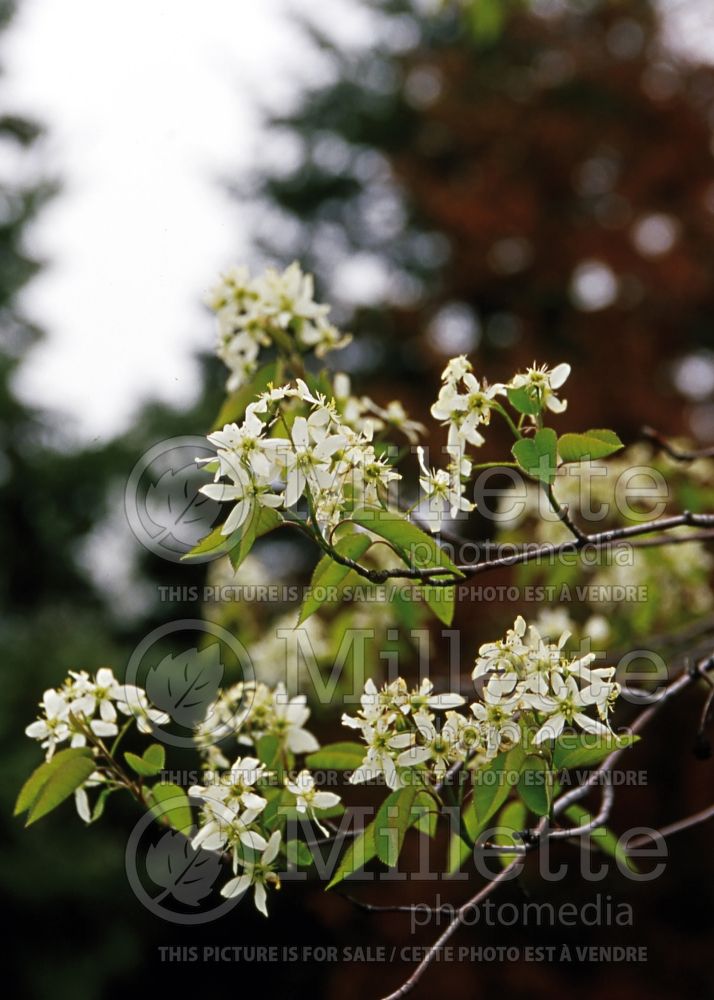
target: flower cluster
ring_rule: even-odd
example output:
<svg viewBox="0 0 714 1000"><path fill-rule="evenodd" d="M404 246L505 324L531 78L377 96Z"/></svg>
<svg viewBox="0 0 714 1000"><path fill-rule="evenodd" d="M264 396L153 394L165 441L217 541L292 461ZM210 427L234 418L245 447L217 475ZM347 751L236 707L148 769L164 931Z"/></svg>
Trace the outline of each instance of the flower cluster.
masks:
<svg viewBox="0 0 714 1000"><path fill-rule="evenodd" d="M249 405L242 425L230 424L208 437L217 450L215 482L202 487L202 492L214 500L235 503L221 531L227 536L248 522L258 506L287 510L294 508L305 497L321 528L334 526L340 519L348 502L356 498L369 505L380 503L391 483L401 478L385 457L377 455L372 440L372 429L368 423L363 431L356 431L343 422L334 401L311 391L303 380L297 379L296 384L270 389ZM307 415L284 414L280 407L281 402L295 399L307 405ZM230 480L230 484L218 483L224 477Z"/></svg>
<svg viewBox="0 0 714 1000"><path fill-rule="evenodd" d="M604 736L610 733L608 716L620 689L613 679L614 667L591 667L595 654L572 658L564 651L570 634L565 631L556 643L545 641L533 625L529 630L520 616L502 640L481 646L472 677L482 686L480 697L469 706L469 715L455 710L466 702L459 694L434 695L432 683L426 679L419 689L409 691L405 681L400 678L378 690L372 681L367 681L357 716L342 715L343 725L360 730L367 749L361 765L350 778L354 784L382 777L390 788L401 787L403 769L418 766L439 782L451 765L468 760L478 764L490 761L500 752L519 744L527 731L534 747L557 738L566 726L576 726L588 733ZM438 725L433 710L447 710L443 723ZM587 713L593 708L597 717Z"/></svg>
<svg viewBox="0 0 714 1000"><path fill-rule="evenodd" d="M303 273L298 263L293 263L282 273L270 268L261 276L253 279L245 267L232 267L208 295L208 305L217 314L219 336L217 353L231 371L227 388L232 391L245 384L256 369L261 348L276 342L280 347L287 336L289 350L305 351L313 349L320 358L330 350L340 348L349 343L350 337L341 333L328 321L329 307L315 302L313 277Z"/></svg>
<svg viewBox="0 0 714 1000"><path fill-rule="evenodd" d="M211 765L219 768L229 766L218 744L233 735L241 746L255 746L263 736L277 737L279 750L286 754L301 754L315 752L320 745L311 732L304 728L310 715L306 695L301 694L290 697L281 682L272 688L262 682L251 681L238 683L220 692L219 696L207 711L205 721L197 727L195 734L196 743Z"/></svg>
<svg viewBox="0 0 714 1000"><path fill-rule="evenodd" d="M366 782L382 776L390 788L400 787L399 768L432 761L436 771L444 771L451 754L442 752L451 735L444 734L445 726L438 733L434 725L435 717L433 710L447 710L463 705L466 699L454 693L437 695L433 694L433 684L426 678L418 688L410 690L401 677L379 690L371 679L366 682L359 712L355 717L343 713L342 722L348 727L360 730L367 749L363 762L353 773L350 780L354 784Z"/></svg>
<svg viewBox="0 0 714 1000"><path fill-rule="evenodd" d="M464 355L449 360L441 376L442 385L437 399L431 408L431 415L448 427L446 451L449 459L446 470L427 468L423 453L419 449L419 462L421 470L420 485L425 497L430 501L428 512L421 513L428 526L437 531L441 518L440 511L447 504L453 519L461 511L470 512L475 506L464 497L464 490L473 469L471 460L466 454L468 447L480 447L486 441L480 429L489 425L492 411L505 413L499 398L508 397L509 391L517 390L527 398L519 407L524 414L530 409L538 412L544 408L561 413L567 404L556 396L556 391L566 380L570 371L570 365L560 364L551 371L547 368L534 366L523 373L516 374L508 384L498 383L491 385L484 379L480 381L473 372L472 365Z"/></svg>
<svg viewBox="0 0 714 1000"><path fill-rule="evenodd" d="M262 683L237 684L223 693L207 714L207 719L223 718L222 730L197 731L197 742L208 762L203 784L189 788L189 796L201 803L199 828L192 840L193 848L231 854L234 876L221 890L223 897L240 898L252 885L256 907L267 917L267 886L281 887L275 864L281 849L282 832L275 828L282 820L284 811L273 809L268 819L266 811L270 799L279 794L282 806L292 806L296 814L308 817L327 835L316 813L339 806L340 798L336 793L319 790L310 771L304 768L292 775L294 756L319 750L318 741L303 727L310 714L304 694L289 698L282 684L272 690ZM235 736L240 744L254 746L264 737L277 738L277 765L272 771L255 756L239 757L230 765L217 744L229 734Z"/></svg>
<svg viewBox="0 0 714 1000"><path fill-rule="evenodd" d="M46 760L51 759L57 746L69 739L71 747L86 746L88 737L103 738L117 736L117 710L127 716L133 716L140 732L150 733L155 726L166 724L171 720L167 714L151 706L144 690L136 686L119 684L110 668L101 668L93 679L88 673L71 671L61 688L45 690L40 706L42 711L37 720L25 729L26 736L41 741L42 748L46 750Z"/></svg>
<svg viewBox="0 0 714 1000"><path fill-rule="evenodd" d="M208 784L189 788L190 799L201 801L200 827L192 840L192 848L231 854L234 877L223 886L221 893L225 898L239 898L252 886L256 908L267 917L267 884L280 888L280 881L275 869L281 841L281 832L276 830L266 839L259 822L262 813L268 803L257 784L267 776L266 767L256 758L246 757L237 759L226 773L207 772L205 779Z"/></svg>
<svg viewBox="0 0 714 1000"><path fill-rule="evenodd" d="M536 746L559 736L566 725L576 725L588 733L605 736L610 732L608 721L609 713L620 691L619 685L613 681L615 667L592 667L597 655L592 653L573 658L564 651L571 633L564 631L556 643L545 641L533 625L528 629L523 618L519 616L503 640L482 645L473 673L474 680L483 679L482 702L478 711L472 706L473 713L487 725L486 753L493 755L500 748L501 730L506 721L512 722L528 713L537 726L533 741ZM598 719L586 713L589 708L595 708Z"/></svg>
<svg viewBox="0 0 714 1000"><path fill-rule="evenodd" d="M151 733L156 726L164 725L170 721L169 715L151 705L144 690L134 685L119 684L110 668L100 668L93 679L86 671L71 671L61 688L46 690L40 703L41 712L37 720L25 728L25 735L39 741L46 752L46 760L51 760L57 747L68 740L72 748L87 746L88 740L96 751L103 739L118 736L118 712L135 720L138 730L146 734ZM98 769L75 791L75 801L78 813L85 822L90 822L91 817L86 789L103 784L106 776Z"/></svg>

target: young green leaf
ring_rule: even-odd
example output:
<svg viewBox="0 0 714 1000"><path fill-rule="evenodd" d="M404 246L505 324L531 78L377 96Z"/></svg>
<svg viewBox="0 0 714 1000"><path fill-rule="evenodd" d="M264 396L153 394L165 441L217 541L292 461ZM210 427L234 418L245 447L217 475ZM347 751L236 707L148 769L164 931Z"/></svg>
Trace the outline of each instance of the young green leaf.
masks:
<svg viewBox="0 0 714 1000"><path fill-rule="evenodd" d="M522 438L512 446L512 453L521 469L530 476L550 486L555 481L557 466L557 436L553 428L543 428L538 430L533 438Z"/></svg>
<svg viewBox="0 0 714 1000"><path fill-rule="evenodd" d="M447 555L430 536L400 514L375 508L361 508L353 512L352 520L386 540L407 565L416 569L428 569L443 566L450 576L463 577L461 573ZM433 612L442 623L450 625L453 620L455 605L455 592L453 587L439 587L422 584L421 588L425 600Z"/></svg>
<svg viewBox="0 0 714 1000"><path fill-rule="evenodd" d="M164 766L165 760L165 749L159 744L155 743L148 747L145 751L142 757L130 752L125 752L124 757L127 763L136 774L142 777L151 777L160 773Z"/></svg>
<svg viewBox="0 0 714 1000"><path fill-rule="evenodd" d="M558 451L563 462L577 462L594 460L604 458L621 450L624 446L616 433L606 429L594 429L579 434L573 433L567 433L561 436L558 441Z"/></svg>
<svg viewBox="0 0 714 1000"><path fill-rule="evenodd" d="M503 846L518 845L522 844L520 837L516 836L527 827L527 809L523 802L515 800L506 805L499 815L497 822L498 826L504 828L500 834L495 834L492 839L494 844ZM500 862L505 868L520 855L514 854L504 854L499 855Z"/></svg>
<svg viewBox="0 0 714 1000"><path fill-rule="evenodd" d="M256 746L256 752L259 759L268 769L272 769L276 767L280 759L280 741L278 736L273 734L265 734L258 739Z"/></svg>
<svg viewBox="0 0 714 1000"><path fill-rule="evenodd" d="M217 417L213 430L222 429L225 424L239 421L243 419L248 405L255 400L260 393L266 390L269 384L275 380L276 372L276 362L271 362L260 368L251 378L250 381L227 397Z"/></svg>
<svg viewBox="0 0 714 1000"><path fill-rule="evenodd" d="M344 855L341 862L326 889L331 888L352 874L360 870L377 855L377 849L375 841L375 823L370 823L359 836L350 845Z"/></svg>
<svg viewBox="0 0 714 1000"><path fill-rule="evenodd" d="M55 768L44 782L29 808L26 826L29 826L53 810L83 784L95 769L96 763L92 755L67 758L62 761L61 765Z"/></svg>
<svg viewBox="0 0 714 1000"><path fill-rule="evenodd" d="M637 735L626 733L619 736L615 734L606 737L585 733L567 733L562 735L555 741L553 757L553 763L556 770L579 767L589 767L597 764L615 750L629 748L641 738Z"/></svg>
<svg viewBox="0 0 714 1000"><path fill-rule="evenodd" d="M542 408L542 405L537 396L530 394L525 386L517 388L509 388L507 391L507 397L510 403L519 413L533 416L539 414Z"/></svg>
<svg viewBox="0 0 714 1000"><path fill-rule="evenodd" d="M519 778L518 791L521 798L528 808L538 816L544 816L550 813L552 798L552 773L547 763L542 757L527 756Z"/></svg>
<svg viewBox="0 0 714 1000"><path fill-rule="evenodd" d="M36 799L43 787L55 771L61 768L65 761L80 757L94 759L91 750L85 746L79 748L71 748L59 751L48 761L43 762L30 776L23 785L17 799L14 810L14 815L18 815L28 810Z"/></svg>
<svg viewBox="0 0 714 1000"><path fill-rule="evenodd" d="M522 761L522 751L517 747L510 751L498 754L489 764L475 771L473 777L473 794L472 805L479 828L483 827L498 810L507 798L517 779Z"/></svg>
<svg viewBox="0 0 714 1000"><path fill-rule="evenodd" d="M182 561L204 561L224 555L228 555L237 568L248 553L256 539L278 527L283 521L282 517L275 509L258 506L249 522L228 536L221 535L223 525L217 526L188 552L181 557Z"/></svg>
<svg viewBox="0 0 714 1000"><path fill-rule="evenodd" d="M410 784L391 793L381 806L374 821L375 831L374 837L378 858L389 867L394 867L397 863L403 844L406 832L415 821L415 816L411 810L420 788L417 784Z"/></svg>
<svg viewBox="0 0 714 1000"><path fill-rule="evenodd" d="M238 569L250 552L257 538L273 530L281 524L283 520L282 516L274 509L257 504L244 527L237 544L227 552L234 571Z"/></svg>
<svg viewBox="0 0 714 1000"><path fill-rule="evenodd" d="M308 867L312 865L313 861L312 853L308 845L302 841L294 840L286 842L285 849L285 854L288 862L298 867Z"/></svg>
<svg viewBox="0 0 714 1000"><path fill-rule="evenodd" d="M310 585L310 593L303 604L299 616L299 625L312 615L329 597L330 590L336 590L350 572L350 568L335 561L329 555L325 555L318 563L313 573ZM355 532L338 540L334 547L341 556L357 561L373 543L367 534Z"/></svg>
<svg viewBox="0 0 714 1000"><path fill-rule="evenodd" d="M152 787L149 793L149 803L152 814L158 819L166 821L175 829L187 835L193 824L192 812L187 795L179 786L171 783L158 783Z"/></svg>
<svg viewBox="0 0 714 1000"><path fill-rule="evenodd" d="M365 756L366 748L363 744L347 741L327 745L307 756L305 762L308 767L314 770L351 770L360 766Z"/></svg>

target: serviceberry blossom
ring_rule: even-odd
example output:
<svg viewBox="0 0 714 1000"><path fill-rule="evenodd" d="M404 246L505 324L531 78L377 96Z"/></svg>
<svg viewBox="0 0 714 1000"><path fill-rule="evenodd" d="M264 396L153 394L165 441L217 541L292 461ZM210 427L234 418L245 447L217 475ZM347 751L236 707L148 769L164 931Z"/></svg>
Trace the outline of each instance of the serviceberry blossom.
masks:
<svg viewBox="0 0 714 1000"><path fill-rule="evenodd" d="M505 395L506 387L501 384L488 385L485 380L479 381L473 373L471 365L463 355L451 360L442 373L442 384L437 400L431 407L431 413L434 418L443 422L448 426L448 451L457 460L461 457L467 444L478 447L486 441L478 428L490 424L491 412L499 397Z"/></svg>
<svg viewBox="0 0 714 1000"><path fill-rule="evenodd" d="M89 746L99 763L104 746L102 740L119 736L118 713L133 716L139 732L151 733L155 726L168 723L171 718L151 705L142 688L119 684L110 668L100 668L93 678L85 671L71 671L60 688L46 690L40 703L41 712L37 720L26 727L25 732L28 737L39 741L48 761L52 759L58 746L66 742L73 748ZM105 784L109 775L99 768L75 791L74 798L78 814L88 824L92 817L87 789L92 789Z"/></svg>
<svg viewBox="0 0 714 1000"><path fill-rule="evenodd" d="M425 678L419 688L409 689L403 678L399 678L378 690L371 678L366 682L359 711L355 717L343 713L342 722L348 727L360 730L367 749L362 763L352 774L350 780L354 785L382 777L390 788L396 789L402 785L398 769L421 762L415 751L418 734L422 735L421 743L425 746L434 718L430 709L446 710L465 703L459 694L434 695L432 682Z"/></svg>
<svg viewBox="0 0 714 1000"><path fill-rule="evenodd" d="M565 652L570 633L565 631L555 643L545 641L536 629L519 616L502 639L481 645L473 673L481 692L465 713L457 711L466 701L457 693L435 695L430 681L411 691L401 677L380 689L369 679L365 685L357 715L342 715L343 725L359 730L366 747L365 758L350 778L354 784L383 777L390 788L401 787L404 768L423 767L430 778L440 782L451 765L467 761L478 767L520 743L529 731L536 746L557 738L567 725L602 737L610 733L608 718L620 689L613 680L614 668L593 666L594 654L576 657ZM447 716L442 723L432 710L445 710Z"/></svg>
<svg viewBox="0 0 714 1000"><path fill-rule="evenodd" d="M311 391L301 378L293 383L270 389L249 406L242 424L229 424L208 437L217 450L216 458L201 461L215 469L214 482L203 486L200 491L214 500L235 504L221 530L224 535L229 535L247 524L259 505L287 511L296 507L305 496L322 531L339 523L349 502L358 497L366 505L380 504L387 497L390 485L401 478L385 456L378 455L372 442L373 428L369 421L364 422L360 431L343 422L335 400ZM306 409L306 413L294 413L296 403Z"/></svg>
<svg viewBox="0 0 714 1000"><path fill-rule="evenodd" d="M294 781L286 781L286 788L296 799L296 810L309 816L316 824L323 834L328 835L328 831L319 821L315 815L315 809L322 810L333 808L340 803L340 796L334 793L317 789L312 775L309 770L304 769L298 773Z"/></svg>
<svg viewBox="0 0 714 1000"><path fill-rule="evenodd" d="M51 759L57 746L68 740L73 748L87 745L87 730L98 739L117 736L117 707L122 711L125 704L125 687L119 685L110 669L102 667L93 679L85 672L70 672L62 687L45 691L40 706L42 710L39 718L25 729L26 735L41 742L42 748L46 750L46 759Z"/></svg>
<svg viewBox="0 0 714 1000"><path fill-rule="evenodd" d="M311 753L319 749L319 743L305 727L310 715L306 695L300 694L290 697L283 683L279 683L273 688L262 682L238 682L220 693L219 697L208 707L205 722L196 727L195 740L199 750L225 768L229 765L216 754L217 743L233 736L241 746L255 746L262 736L276 736L283 754Z"/></svg>
<svg viewBox="0 0 714 1000"><path fill-rule="evenodd" d="M273 885L276 889L280 889L280 879L274 869L280 846L281 836L280 831L275 831L271 836L260 854L252 860L241 858L239 863L243 870L242 874L230 880L221 890L221 895L227 898L239 898L252 886L254 890L254 899L256 908L267 917L267 885Z"/></svg>
<svg viewBox="0 0 714 1000"><path fill-rule="evenodd" d="M313 277L303 273L298 263L294 263L281 273L270 268L260 277L252 278L246 268L234 267L225 273L207 297L207 304L216 313L218 324L217 354L231 371L227 386L229 391L235 391L247 382L256 370L261 349L275 343L281 348L302 352L313 349L318 357L322 357L329 351L343 347L351 340L350 336L339 332L328 320L329 306L315 303Z"/></svg>
<svg viewBox="0 0 714 1000"><path fill-rule="evenodd" d="M511 381L510 387L515 389L524 388L532 399L537 402L540 406L558 414L564 412L567 406L567 401L559 399L554 391L562 387L572 371L570 365L566 363L561 363L551 370L544 366L539 367L534 364L526 372L515 375Z"/></svg>

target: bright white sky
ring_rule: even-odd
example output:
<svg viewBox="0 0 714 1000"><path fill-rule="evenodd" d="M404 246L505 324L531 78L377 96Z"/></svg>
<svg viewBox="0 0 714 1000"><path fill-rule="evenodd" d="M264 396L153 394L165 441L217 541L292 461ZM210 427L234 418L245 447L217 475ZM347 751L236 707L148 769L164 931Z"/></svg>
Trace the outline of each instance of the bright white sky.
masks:
<svg viewBox="0 0 714 1000"><path fill-rule="evenodd" d="M221 190L221 179L234 179L261 158L260 104L288 108L300 83L320 71L320 62L289 17L289 9L329 15L328 29L344 43L357 43L369 37L371 23L346 0L228 0L23 0L15 21L2 43L4 100L9 111L30 114L46 124L50 135L29 162L15 163L0 149L0 174L19 169L60 178L64 190L42 213L31 235L31 246L50 264L25 293L24 310L49 333L21 370L18 387L25 398L53 406L69 415L69 427L84 439L102 438L127 426L141 399L160 397L178 402L192 397L197 387L193 350L213 346L213 325L199 303L218 270L250 253L250 214Z"/></svg>
<svg viewBox="0 0 714 1000"><path fill-rule="evenodd" d="M41 148L19 164L0 147L0 178L9 172L58 177L63 192L43 211L31 236L32 248L50 263L25 293L24 309L49 335L21 370L18 387L24 397L67 413L67 431L85 439L103 438L127 426L141 400L159 397L179 403L192 397L197 385L193 351L213 345L213 325L199 302L217 272L233 261L250 255L250 212L222 191L220 179L235 178L265 155L265 137L259 134L259 102L287 111L302 81L321 71L320 61L287 14L290 9L318 15L322 27L347 45L367 43L376 29L366 11L347 0L92 0L21 0L18 15L0 48L7 75L2 88L8 111L30 114L46 124L50 133ZM707 55L712 51L712 32L702 32L702 15L712 0L667 0L670 12L677 12L681 47L705 36Z"/></svg>

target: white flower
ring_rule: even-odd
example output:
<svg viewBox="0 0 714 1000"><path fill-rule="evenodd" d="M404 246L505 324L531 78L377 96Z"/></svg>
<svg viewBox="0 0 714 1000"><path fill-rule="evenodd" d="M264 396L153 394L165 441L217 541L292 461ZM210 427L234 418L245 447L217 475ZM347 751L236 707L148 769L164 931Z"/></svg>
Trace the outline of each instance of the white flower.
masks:
<svg viewBox="0 0 714 1000"><path fill-rule="evenodd" d="M231 534L249 521L258 506L263 506L275 509L282 505L283 498L273 492L271 478L260 476L256 473L250 474L247 470L236 467L232 473L234 484L228 485L219 483L207 484L201 487L200 492L210 498L219 502L235 501L235 505L228 516L220 534L226 536Z"/></svg>
<svg viewBox="0 0 714 1000"><path fill-rule="evenodd" d="M514 376L510 384L512 388L525 388L530 396L543 408L544 407L555 413L562 413L567 408L567 402L558 398L554 392L566 382L571 370L570 364L562 363L551 370L544 366L528 368L525 373L521 373Z"/></svg>
<svg viewBox="0 0 714 1000"><path fill-rule="evenodd" d="M451 763L455 761L454 749L458 739L457 725L452 721L446 721L440 733L431 721L423 716L417 715L415 719L418 735L414 734L415 743L399 755L397 762L400 766L406 767L415 766L427 762L433 765L436 778L442 778Z"/></svg>
<svg viewBox="0 0 714 1000"><path fill-rule="evenodd" d="M29 725L25 730L25 734L32 739L40 740L42 748L47 750L47 760L53 756L56 746L70 737L70 730L68 722L69 707L65 698L59 693L53 689L49 689L44 692L41 707L45 715Z"/></svg>
<svg viewBox="0 0 714 1000"><path fill-rule="evenodd" d="M234 871L240 861L239 851L240 844L253 850L263 850L266 842L262 835L251 828L261 810L244 809L241 813L237 808L225 803L217 793L214 797L204 796L204 808L202 812L202 825L191 841L192 846L195 850L200 849L221 853L229 846L233 849Z"/></svg>
<svg viewBox="0 0 714 1000"><path fill-rule="evenodd" d="M412 736L409 732L395 733L391 716L386 716L375 720L374 724L366 724L362 730L362 735L367 745L367 751L361 765L354 770L350 778L350 783L359 784L371 781L383 775L388 786L392 789L398 788L400 783L395 763L395 758L399 751L408 747L412 742Z"/></svg>
<svg viewBox="0 0 714 1000"><path fill-rule="evenodd" d="M79 816L86 824L90 824L92 820L91 810L89 800L86 789L96 787L104 783L105 779L103 774L98 771L94 771L89 777L79 788L75 790L74 797L76 810Z"/></svg>
<svg viewBox="0 0 714 1000"><path fill-rule="evenodd" d="M320 823L314 813L314 809L330 809L340 803L340 797L334 793L319 790L315 787L313 775L307 770L303 770L298 773L294 782L287 781L286 788L296 797L296 810L301 813L305 813L311 817L322 832L328 836L328 831Z"/></svg>
<svg viewBox="0 0 714 1000"><path fill-rule="evenodd" d="M336 475L329 470L330 459L336 451L346 446L348 440L342 435L323 436L318 430L319 424L313 423L311 426L305 417L297 417L291 430L292 448L285 457L286 484L284 502L286 507L294 506L309 486L312 492L330 488L334 483Z"/></svg>
<svg viewBox="0 0 714 1000"><path fill-rule="evenodd" d="M448 504L452 518L456 517L459 511L472 511L476 505L463 497L463 487L460 475L454 470L441 470L429 469L426 465L423 447L418 447L417 451L421 475L419 481L421 489L429 501L439 501L443 504ZM430 503L428 512L420 512L426 521L431 521L435 520L431 516L427 517L426 514L437 513L437 521L440 521L439 512L432 509L434 504Z"/></svg>
<svg viewBox="0 0 714 1000"><path fill-rule="evenodd" d="M555 739L560 735L565 725L576 723L586 732L605 736L610 732L606 726L585 714L583 709L595 703L595 698L588 689L580 691L574 678L570 677L564 680L559 674L555 673L552 678L553 697L545 697L538 695L531 695L528 700L530 706L541 712L548 713L549 717L541 727L534 738L534 744L539 744L548 739Z"/></svg>
<svg viewBox="0 0 714 1000"><path fill-rule="evenodd" d="M222 889L220 894L227 898L240 898L252 885L254 889L254 900L257 909L267 917L266 899L267 899L266 885L273 884L276 888L280 888L280 879L273 869L274 863L279 851L281 836L279 831L274 831L258 859L254 861L241 860L240 863L244 869L242 875L230 880Z"/></svg>
<svg viewBox="0 0 714 1000"><path fill-rule="evenodd" d="M242 808L258 815L267 805L266 799L256 793L253 786L266 774L266 768L257 758L247 757L238 757L225 773L221 775L219 780L207 786L194 786L189 789L189 796L214 804L217 802L238 809Z"/></svg>
<svg viewBox="0 0 714 1000"><path fill-rule="evenodd" d="M70 672L70 676L79 679L79 689L81 693L79 699L72 704L72 711L74 715L80 712L87 717L91 717L98 708L102 720L106 723L112 723L116 721L117 715L114 703L119 698L120 686L111 669L107 668L101 668L97 672L94 682L89 679L85 673L80 675ZM112 735L106 732L102 735Z"/></svg>
<svg viewBox="0 0 714 1000"><path fill-rule="evenodd" d="M467 373L472 371L472 366L465 355L461 355L450 359L447 364L441 375L441 381L449 383L456 383L462 379Z"/></svg>
<svg viewBox="0 0 714 1000"><path fill-rule="evenodd" d="M278 684L273 699L274 718L270 726L270 732L279 737L282 743L290 752L298 754L309 753L319 750L319 743L311 733L304 729L304 725L310 715L310 710L306 706L306 695L298 695L288 700L284 685Z"/></svg>
<svg viewBox="0 0 714 1000"><path fill-rule="evenodd" d="M170 717L167 713L153 707L150 703L144 690L134 685L121 685L118 700L118 708L124 715L134 715L139 731L146 734L152 733L157 726L165 725L170 722Z"/></svg>
<svg viewBox="0 0 714 1000"><path fill-rule="evenodd" d="M521 738L521 729L513 717L519 706L519 696L508 699L503 698L488 685L484 692L482 702L473 703L470 707L475 718L480 725L482 735L488 757L494 757L500 750L509 749L519 743Z"/></svg>
<svg viewBox="0 0 714 1000"><path fill-rule="evenodd" d="M452 692L441 694L434 694L434 685L428 678L424 678L418 690L411 693L408 704L402 711L418 712L426 708L431 708L439 710L453 709L465 704L465 700L462 696Z"/></svg>

